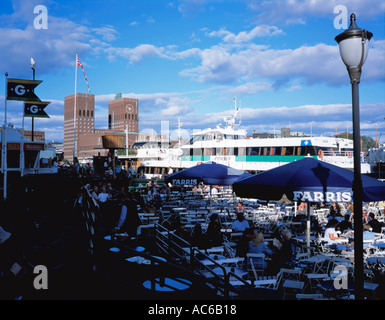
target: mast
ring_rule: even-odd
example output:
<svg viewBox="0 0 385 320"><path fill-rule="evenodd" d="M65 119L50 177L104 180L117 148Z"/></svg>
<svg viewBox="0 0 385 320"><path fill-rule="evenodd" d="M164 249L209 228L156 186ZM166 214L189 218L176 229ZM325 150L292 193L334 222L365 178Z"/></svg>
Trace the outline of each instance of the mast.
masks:
<svg viewBox="0 0 385 320"><path fill-rule="evenodd" d="M182 123L180 121L180 117L178 117L178 127L177 125L178 129L178 145L180 149L181 146L181 129Z"/></svg>

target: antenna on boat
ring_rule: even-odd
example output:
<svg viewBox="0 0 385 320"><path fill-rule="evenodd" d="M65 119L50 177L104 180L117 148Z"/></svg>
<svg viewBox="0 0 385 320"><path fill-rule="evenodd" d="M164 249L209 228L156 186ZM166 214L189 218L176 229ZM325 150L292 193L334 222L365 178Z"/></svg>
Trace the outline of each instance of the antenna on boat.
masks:
<svg viewBox="0 0 385 320"><path fill-rule="evenodd" d="M237 106L237 101L238 100L234 99L231 101L234 102L234 112L233 116L226 116L225 115L224 120L228 127L232 128L233 129L236 124L235 122L237 117L237 115L239 112L239 108ZM236 125L240 125L240 121L239 123Z"/></svg>

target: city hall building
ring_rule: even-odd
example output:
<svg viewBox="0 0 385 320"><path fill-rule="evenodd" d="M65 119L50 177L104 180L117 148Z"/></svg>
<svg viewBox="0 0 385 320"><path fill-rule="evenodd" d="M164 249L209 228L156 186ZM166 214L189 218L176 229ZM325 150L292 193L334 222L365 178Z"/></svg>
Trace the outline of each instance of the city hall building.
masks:
<svg viewBox="0 0 385 320"><path fill-rule="evenodd" d="M108 129L99 129L95 128L95 95L86 93L77 93L64 98L64 160L73 161L74 156L81 160L90 160L94 156L106 156L109 150L103 148L103 136L109 135L124 136L125 148L131 148L134 144L138 136L139 108L138 99L122 98L120 93L116 95L115 100L109 101L108 112Z"/></svg>

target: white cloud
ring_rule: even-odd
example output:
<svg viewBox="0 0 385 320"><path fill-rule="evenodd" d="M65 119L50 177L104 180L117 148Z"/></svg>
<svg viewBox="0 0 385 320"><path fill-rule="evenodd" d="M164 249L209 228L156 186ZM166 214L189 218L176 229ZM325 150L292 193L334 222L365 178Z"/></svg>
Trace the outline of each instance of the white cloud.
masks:
<svg viewBox="0 0 385 320"><path fill-rule="evenodd" d="M254 94L272 89L272 84L267 82L263 82L261 81L259 82L250 82L234 87L228 89L228 93L234 96L241 96L252 95Z"/></svg>
<svg viewBox="0 0 385 320"><path fill-rule="evenodd" d="M263 24L264 25L259 25L255 27L249 31L240 31L237 35L223 28L217 31L214 31L207 33L207 36L212 37L221 37L224 42L237 44L238 43L245 43L249 42L258 37L274 36L283 34L282 30L275 26L271 26Z"/></svg>
<svg viewBox="0 0 385 320"><path fill-rule="evenodd" d="M193 110L191 106L191 101L187 98L175 97L171 97L167 103L167 104L166 108L161 111L161 115L166 117L171 116L175 117L176 116L185 115L185 116L191 112Z"/></svg>
<svg viewBox="0 0 385 320"><path fill-rule="evenodd" d="M170 56L164 53L166 49L163 47L157 47L153 45L149 44L141 44L133 48L121 48L111 47L106 50L109 60L114 60L118 56L128 60L130 64L131 63L137 63L145 59L153 57L169 58Z"/></svg>
<svg viewBox="0 0 385 320"><path fill-rule="evenodd" d="M189 77L200 82L229 83L241 79L245 80L259 78L268 78L277 80L285 77L296 78L305 80L308 84L325 83L332 85L345 84L347 79L347 74L346 69L341 61L337 45L327 45L322 43L312 46L303 45L295 49L271 49L264 46L259 46L252 44L240 50L233 52L222 46L214 46L209 49L202 50L200 54L201 62L199 66L181 71L180 75ZM373 41L368 58L363 68L363 76L366 81L370 81L383 80L385 73L385 58L384 41Z"/></svg>
<svg viewBox="0 0 385 320"><path fill-rule="evenodd" d="M105 27L96 28L92 28L92 31L98 35L101 35L103 40L109 42L115 41L117 32L114 28L113 26L103 26Z"/></svg>
<svg viewBox="0 0 385 320"><path fill-rule="evenodd" d="M206 0L180 0L179 3L178 7L178 11L182 13L185 16L194 16L201 12L206 10L205 5L208 1Z"/></svg>
<svg viewBox="0 0 385 320"><path fill-rule="evenodd" d="M75 53L78 52L79 56L84 56L90 53L97 53L107 46L109 42L116 40L117 32L113 26L90 27L76 23L68 19L56 17L51 14L48 17L48 29L35 29L33 25L33 20L34 16L33 11L34 5L47 3L43 0L23 1L17 0L13 0L14 13L7 15L3 15L0 30L0 71L4 71L12 72L12 76L18 76L24 74L25 70L29 70L29 61L32 56L36 62L40 73L52 73L64 67L73 66L75 62Z"/></svg>
<svg viewBox="0 0 385 320"><path fill-rule="evenodd" d="M298 91L302 89L303 88L299 85L294 85L290 87L285 91L289 92Z"/></svg>
<svg viewBox="0 0 385 320"><path fill-rule="evenodd" d="M365 1L359 0L273 0L259 1L249 0L245 0L246 3L250 11L255 13L257 16L256 20L270 23L289 24L302 24L311 18L315 18L326 17L332 20L338 15L334 13L334 8L339 5L342 5L346 7L349 13L356 13L358 18L365 20L367 19L382 18L385 12L385 2L382 0L369 0Z"/></svg>

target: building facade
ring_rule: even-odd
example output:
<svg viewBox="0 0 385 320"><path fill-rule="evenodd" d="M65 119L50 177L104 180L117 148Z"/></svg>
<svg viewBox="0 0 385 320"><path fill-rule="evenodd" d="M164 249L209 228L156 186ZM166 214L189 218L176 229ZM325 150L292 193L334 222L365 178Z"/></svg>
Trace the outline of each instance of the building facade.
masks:
<svg viewBox="0 0 385 320"><path fill-rule="evenodd" d="M109 150L103 148L102 136L107 135L125 135L126 146L132 147L136 140L138 132L139 106L137 99L123 98L118 97L114 100L109 102L108 113L108 129L95 129L95 96L91 94L87 94L77 93L76 95L72 95L65 97L64 102L64 160L73 161L74 156L81 160L88 160L97 155L106 156Z"/></svg>
<svg viewBox="0 0 385 320"><path fill-rule="evenodd" d="M139 132L138 127L139 118L138 101L137 99L125 98L118 98L109 102L108 127L114 132L124 132L128 129L128 132Z"/></svg>

